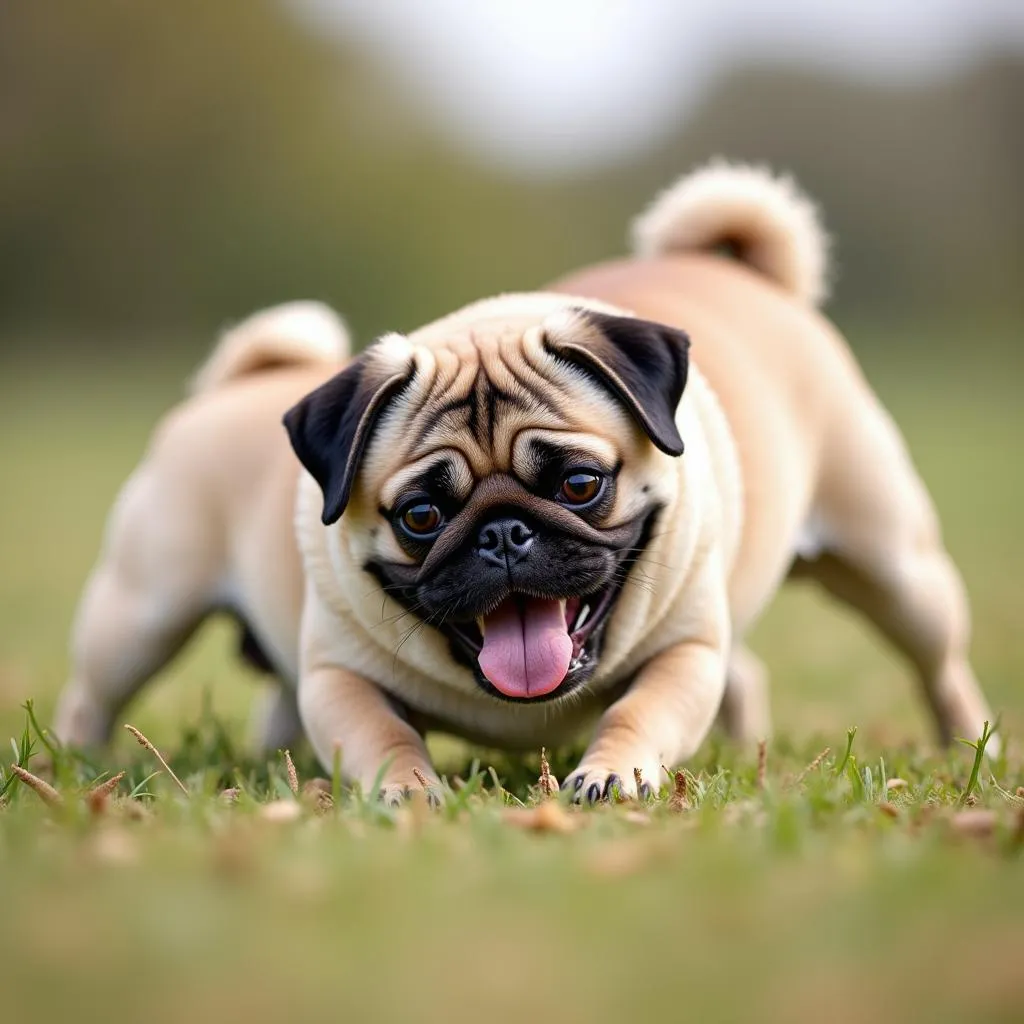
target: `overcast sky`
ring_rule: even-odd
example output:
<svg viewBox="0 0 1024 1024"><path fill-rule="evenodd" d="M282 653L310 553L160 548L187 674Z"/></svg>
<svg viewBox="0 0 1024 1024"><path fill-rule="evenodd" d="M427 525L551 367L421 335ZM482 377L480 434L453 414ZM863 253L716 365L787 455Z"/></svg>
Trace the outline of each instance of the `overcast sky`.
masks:
<svg viewBox="0 0 1024 1024"><path fill-rule="evenodd" d="M319 31L359 42L374 50L443 130L484 158L526 173L557 173L627 157L678 127L720 71L742 58L779 59L875 80L912 81L949 73L995 45L1024 52L1024 0L591 0L289 0Z"/></svg>

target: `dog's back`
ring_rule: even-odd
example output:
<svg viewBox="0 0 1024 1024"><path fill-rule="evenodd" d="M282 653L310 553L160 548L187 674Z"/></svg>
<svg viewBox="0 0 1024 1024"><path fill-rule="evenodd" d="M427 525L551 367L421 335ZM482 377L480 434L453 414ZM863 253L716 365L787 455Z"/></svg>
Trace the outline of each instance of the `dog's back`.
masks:
<svg viewBox="0 0 1024 1024"><path fill-rule="evenodd" d="M970 619L959 574L942 545L937 515L892 419L871 390L841 335L814 307L826 296L829 275L827 239L812 204L786 179L773 178L766 170L717 164L685 178L661 195L634 224L636 258L585 269L558 282L555 289L632 309L641 316L686 329L692 341L692 357L720 399L737 445L744 485L744 532L729 587L736 640L764 607L785 573L813 578L866 615L907 655L919 672L941 736L979 734L988 710L966 656ZM745 686L734 660L724 706L728 716L732 690ZM763 736L767 717L758 713L754 728L736 730Z"/></svg>

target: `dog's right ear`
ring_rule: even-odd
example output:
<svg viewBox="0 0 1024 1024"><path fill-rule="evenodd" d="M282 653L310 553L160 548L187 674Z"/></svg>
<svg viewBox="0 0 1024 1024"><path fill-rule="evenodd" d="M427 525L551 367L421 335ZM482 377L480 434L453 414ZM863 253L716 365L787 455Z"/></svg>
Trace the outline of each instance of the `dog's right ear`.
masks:
<svg viewBox="0 0 1024 1024"><path fill-rule="evenodd" d="M413 369L411 359L396 371L393 363L386 368L380 366L373 349L305 397L285 414L284 421L293 448L302 464L320 486L324 500L322 522L330 526L341 517L349 501L356 476L375 424L388 404L411 380Z"/></svg>

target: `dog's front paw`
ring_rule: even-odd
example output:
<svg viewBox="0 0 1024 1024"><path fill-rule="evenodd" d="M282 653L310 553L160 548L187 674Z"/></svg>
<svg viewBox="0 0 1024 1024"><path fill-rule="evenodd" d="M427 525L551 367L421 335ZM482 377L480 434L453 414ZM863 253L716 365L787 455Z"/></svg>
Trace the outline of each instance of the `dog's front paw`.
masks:
<svg viewBox="0 0 1024 1024"><path fill-rule="evenodd" d="M636 767L622 768L585 764L580 766L564 780L561 789L570 793L572 802L592 804L602 801L637 799L649 799L657 789L657 774L649 768ZM639 788L637 781L638 772L640 777Z"/></svg>
<svg viewBox="0 0 1024 1024"><path fill-rule="evenodd" d="M443 801L443 790L439 779L432 774L421 773L409 781L399 780L391 780L383 782L377 791L377 798L387 807L398 807L407 801L416 793L423 793L430 807L440 807Z"/></svg>

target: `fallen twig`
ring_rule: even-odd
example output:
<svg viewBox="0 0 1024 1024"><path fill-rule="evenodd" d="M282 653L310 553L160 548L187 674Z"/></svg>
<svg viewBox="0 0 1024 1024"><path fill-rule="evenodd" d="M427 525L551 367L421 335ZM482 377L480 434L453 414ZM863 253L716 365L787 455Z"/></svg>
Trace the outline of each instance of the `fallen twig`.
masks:
<svg viewBox="0 0 1024 1024"><path fill-rule="evenodd" d="M108 796L116 790L120 782L126 774L124 770L111 777L97 784L88 791L87 797L103 797Z"/></svg>
<svg viewBox="0 0 1024 1024"><path fill-rule="evenodd" d="M546 756L546 749L542 747L540 759L540 774L538 782L538 786L543 796L548 798L558 793L559 787L558 780L551 774L548 760Z"/></svg>
<svg viewBox="0 0 1024 1024"><path fill-rule="evenodd" d="M100 814L105 811L109 798L116 790L120 782L127 772L121 771L112 777L97 784L87 791L84 798L90 811L94 814Z"/></svg>
<svg viewBox="0 0 1024 1024"><path fill-rule="evenodd" d="M798 784L803 781L806 777L819 768L825 759L831 752L831 748L827 746L800 772L794 781Z"/></svg>
<svg viewBox="0 0 1024 1024"><path fill-rule="evenodd" d="M42 801L52 807L60 807L64 803L62 795L48 783L17 764L12 764L11 769L14 775L23 783L33 790Z"/></svg>

